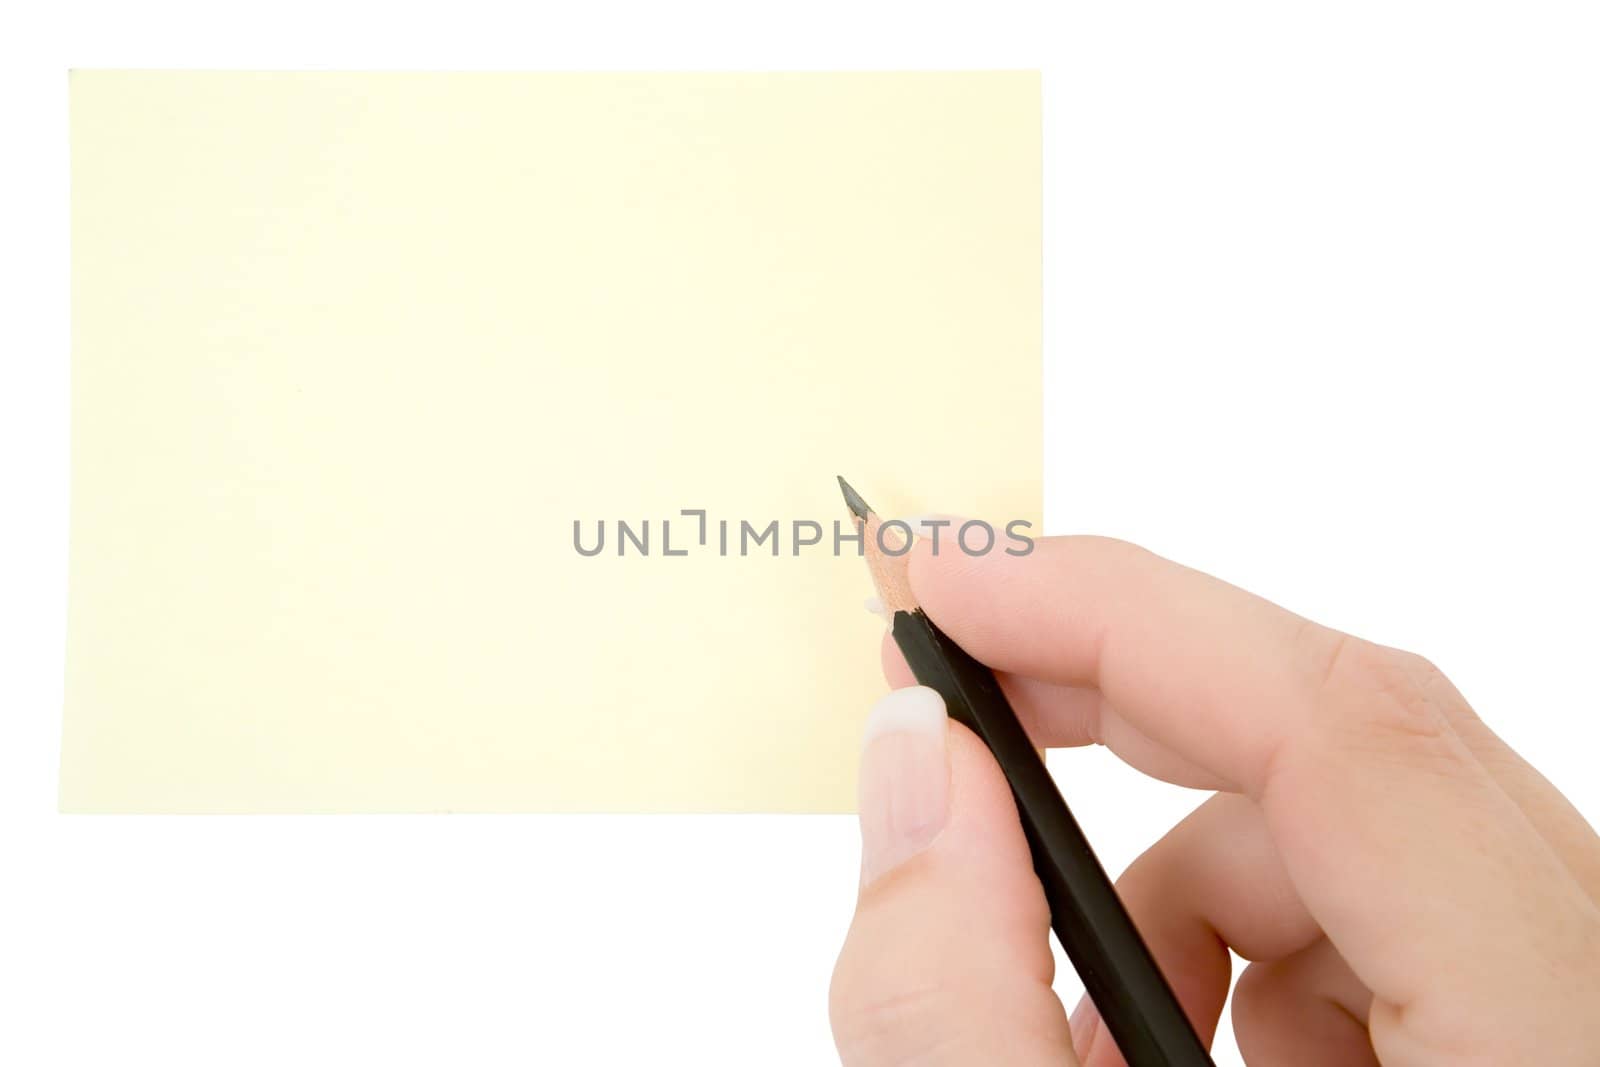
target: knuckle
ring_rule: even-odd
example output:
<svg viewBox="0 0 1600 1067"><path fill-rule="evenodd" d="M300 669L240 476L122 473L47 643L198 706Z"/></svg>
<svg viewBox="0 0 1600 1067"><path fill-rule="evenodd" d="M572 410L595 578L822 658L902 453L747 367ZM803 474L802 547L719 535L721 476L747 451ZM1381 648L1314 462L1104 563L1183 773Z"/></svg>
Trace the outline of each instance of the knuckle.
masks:
<svg viewBox="0 0 1600 1067"><path fill-rule="evenodd" d="M951 1006L948 996L935 985L920 983L906 973L894 970L894 954L880 954L878 959L867 958L867 953L852 950L848 942L835 968L829 991L829 1015L836 1043L844 1063L916 1063L931 1057L945 1040Z"/></svg>
<svg viewBox="0 0 1600 1067"><path fill-rule="evenodd" d="M1435 697L1440 688L1434 683L1444 677L1436 666L1419 656L1319 627L1308 631L1305 638L1312 648L1315 683L1311 708L1317 727L1373 740L1383 744L1407 742L1429 744L1445 742L1451 735L1449 718Z"/></svg>
<svg viewBox="0 0 1600 1067"><path fill-rule="evenodd" d="M1106 552L1128 565L1138 567L1149 567L1160 563L1159 557L1152 551L1136 543L1116 538L1102 537L1097 539L1103 546Z"/></svg>
<svg viewBox="0 0 1600 1067"><path fill-rule="evenodd" d="M1441 669L1424 656L1412 652L1396 649L1384 649L1394 660L1397 669L1410 679L1414 686L1437 702L1436 694L1453 691L1453 687Z"/></svg>
<svg viewBox="0 0 1600 1067"><path fill-rule="evenodd" d="M1135 914L1160 914L1163 901L1172 899L1173 891L1182 892L1183 884L1189 873L1176 860L1174 839L1169 835L1138 856L1124 871L1115 884L1117 892L1127 909Z"/></svg>
<svg viewBox="0 0 1600 1067"><path fill-rule="evenodd" d="M1266 1021L1295 1010L1299 1005L1285 1004L1285 999L1296 999L1299 992L1293 984L1286 982L1282 963L1258 961L1247 965L1236 982L1231 997L1231 1014L1241 1053L1252 1062L1277 1050L1259 1047Z"/></svg>
<svg viewBox="0 0 1600 1067"><path fill-rule="evenodd" d="M1234 986L1233 995L1235 1012L1259 1006L1260 1002L1268 998L1279 983L1274 981L1274 969L1270 963L1254 962L1244 968Z"/></svg>

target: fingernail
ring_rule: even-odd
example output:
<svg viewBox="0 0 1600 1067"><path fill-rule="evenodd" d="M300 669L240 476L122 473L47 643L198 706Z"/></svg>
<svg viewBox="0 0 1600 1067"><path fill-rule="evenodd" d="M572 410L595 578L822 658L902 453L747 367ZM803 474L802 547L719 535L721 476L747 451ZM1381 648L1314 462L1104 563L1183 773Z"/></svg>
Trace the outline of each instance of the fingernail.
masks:
<svg viewBox="0 0 1600 1067"><path fill-rule="evenodd" d="M1086 1062L1098 1032L1100 1024L1099 1015L1086 993L1079 1001L1069 1018L1069 1027L1074 1048L1080 1060Z"/></svg>
<svg viewBox="0 0 1600 1067"><path fill-rule="evenodd" d="M918 686L895 690L881 699L870 714L864 730L859 789L859 808L863 842L862 885L866 886L928 847L943 829L948 815L949 771L946 744L948 722L943 701L933 689Z"/></svg>

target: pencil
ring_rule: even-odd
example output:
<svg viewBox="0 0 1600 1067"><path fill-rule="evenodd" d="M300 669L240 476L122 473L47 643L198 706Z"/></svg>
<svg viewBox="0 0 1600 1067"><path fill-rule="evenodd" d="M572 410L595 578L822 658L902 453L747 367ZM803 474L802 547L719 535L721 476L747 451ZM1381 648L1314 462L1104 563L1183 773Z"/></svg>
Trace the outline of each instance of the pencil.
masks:
<svg viewBox="0 0 1600 1067"><path fill-rule="evenodd" d="M1049 907L1053 929L1129 1067L1210 1067L1213 1063L1144 942L992 672L941 631L920 608L911 589L908 574L909 552L886 552L880 538L881 520L841 476L838 481L863 539L863 551L885 611L890 614L892 635L918 682L939 692L950 716L971 729L990 749L1009 783Z"/></svg>

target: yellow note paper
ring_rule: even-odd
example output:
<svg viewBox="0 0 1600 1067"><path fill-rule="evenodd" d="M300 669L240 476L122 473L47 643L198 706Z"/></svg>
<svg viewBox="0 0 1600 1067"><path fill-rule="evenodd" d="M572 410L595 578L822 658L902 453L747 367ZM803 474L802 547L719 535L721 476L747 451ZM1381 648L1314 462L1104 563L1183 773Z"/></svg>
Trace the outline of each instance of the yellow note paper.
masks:
<svg viewBox="0 0 1600 1067"><path fill-rule="evenodd" d="M934 511L1036 523L1041 502L1039 81L1033 73L777 74L241 73L76 71L71 78L73 378L71 575L61 806L70 811L850 811L860 722L878 693L881 622L860 607L871 586L853 543L834 544L842 472L884 513Z"/></svg>

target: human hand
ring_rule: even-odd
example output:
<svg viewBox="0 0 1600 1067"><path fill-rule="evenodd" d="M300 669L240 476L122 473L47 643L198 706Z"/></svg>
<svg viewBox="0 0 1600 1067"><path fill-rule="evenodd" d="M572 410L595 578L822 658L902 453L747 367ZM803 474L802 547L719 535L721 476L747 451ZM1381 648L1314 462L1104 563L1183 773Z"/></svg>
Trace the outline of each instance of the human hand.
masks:
<svg viewBox="0 0 1600 1067"><path fill-rule="evenodd" d="M1230 985L1230 948L1250 962L1233 995L1236 1041L1250 1065L1595 1065L1600 1053L1600 839L1556 789L1485 726L1446 678L1425 659L1323 628L1236 588L1118 541L1071 536L1041 540L1027 557L913 550L909 575L920 605L945 632L996 672L1018 714L1039 746L1103 744L1140 771L1171 782L1218 792L1126 870L1117 889L1201 1037L1212 1037ZM834 974L829 1012L845 1064L1072 1064L1100 1067L1123 1063L1087 1002L1068 1019L1053 991L1048 914L1006 782L981 741L945 716L937 693L917 687L888 694L870 716L861 766L862 882L855 916ZM892 642L885 638L885 671L894 686L915 684Z"/></svg>

